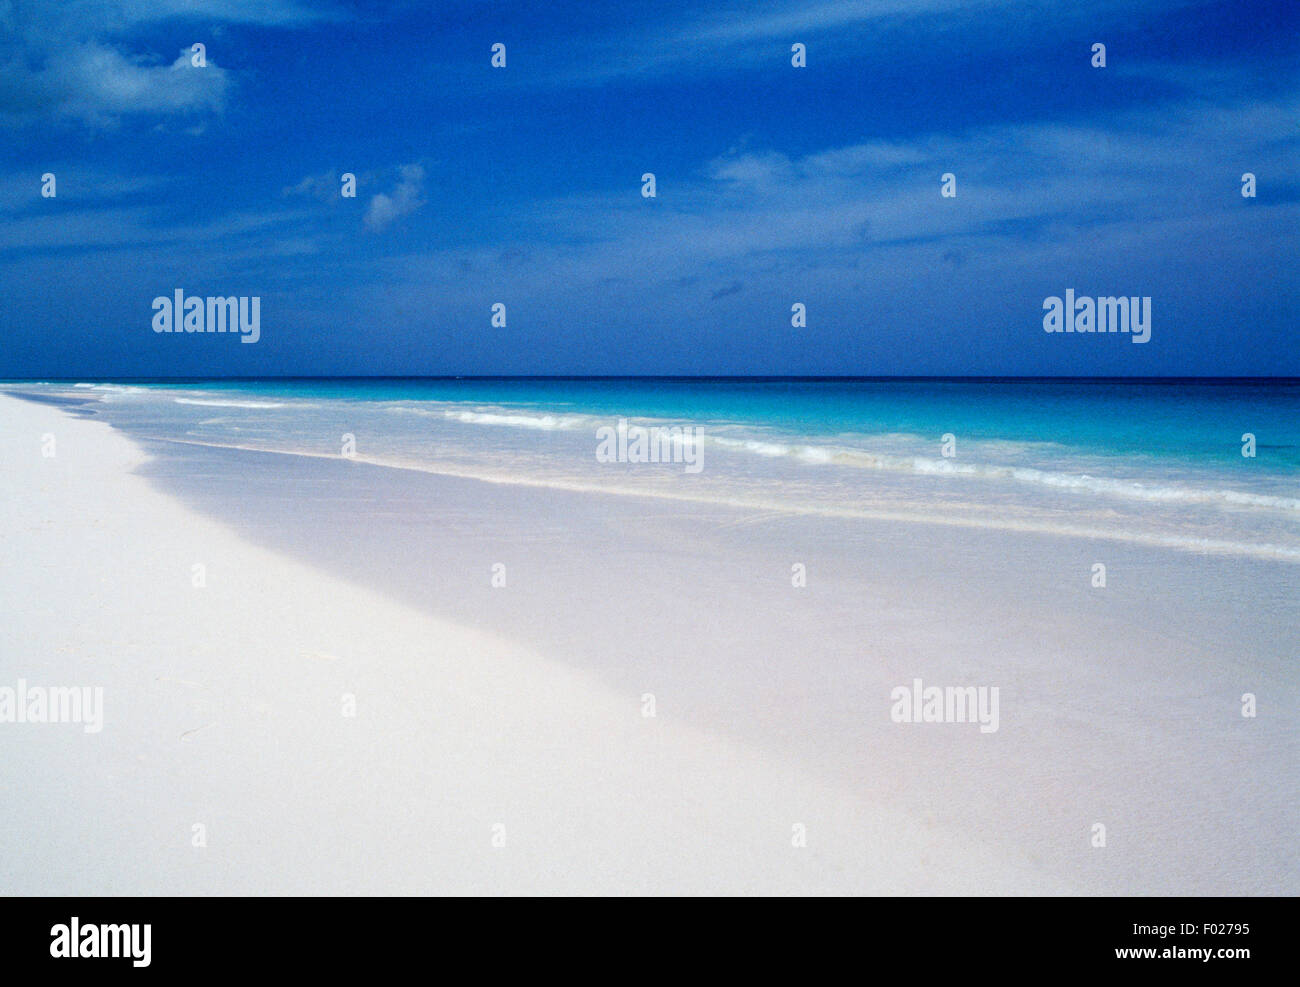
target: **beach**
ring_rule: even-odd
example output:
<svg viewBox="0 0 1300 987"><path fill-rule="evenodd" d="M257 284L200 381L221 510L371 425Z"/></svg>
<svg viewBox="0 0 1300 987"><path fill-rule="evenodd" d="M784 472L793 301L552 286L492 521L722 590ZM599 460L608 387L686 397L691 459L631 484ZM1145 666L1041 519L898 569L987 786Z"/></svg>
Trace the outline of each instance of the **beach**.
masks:
<svg viewBox="0 0 1300 987"><path fill-rule="evenodd" d="M609 493L588 475L519 470L523 446L481 459L448 441L413 469L409 450L349 424L363 414L314 399L308 420L334 427L315 450L278 451L250 423L273 417L267 396L236 403L211 395L169 399L208 417L166 430L153 404L112 426L113 416L59 388L47 401L1 394L3 610L0 681L103 688L103 728L93 734L72 723L0 723L5 782L0 886L8 894L1294 894L1300 886L1300 594L1286 523L1187 497L1190 522L1169 520L1150 538L1117 537L1148 509L1139 502L1052 524L1060 505L987 508L978 491L1003 487L948 487L942 517L897 506L910 478L882 472L880 500L855 513L791 465L768 474L711 446L698 488L677 468ZM891 695L901 687L997 687L997 722L899 722ZM565 432L539 436L529 454L571 461ZM360 456L341 455L335 440L355 430ZM515 471L488 474L482 462L511 458ZM1194 512L1235 511L1223 526ZM1258 715L1243 717L1243 695L1257 697Z"/></svg>

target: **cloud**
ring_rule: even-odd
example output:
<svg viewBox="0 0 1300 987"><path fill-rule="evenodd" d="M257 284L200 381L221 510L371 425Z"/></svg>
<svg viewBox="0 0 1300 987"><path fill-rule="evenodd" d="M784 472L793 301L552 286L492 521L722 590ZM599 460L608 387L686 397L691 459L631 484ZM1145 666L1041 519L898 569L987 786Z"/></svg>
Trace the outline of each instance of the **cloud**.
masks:
<svg viewBox="0 0 1300 987"><path fill-rule="evenodd" d="M521 298L587 297L583 289L614 283L626 286L626 305L662 307L687 294L672 288L705 279L713 299L725 298L740 286L757 298L779 284L817 281L829 294L848 295L854 282L895 287L939 273L983 280L982 292L1006 291L999 283L1076 270L1083 255L1089 270L1143 263L1151 271L1189 263L1187 243L1271 244L1296 214L1273 183L1255 204L1239 196L1240 160L1260 174L1286 175L1300 138L1277 139L1300 111L1295 99L1223 106L1195 102L1113 115L1109 129L1062 123L988 127L957 135L932 134L909 141L867 141L794 156L774 150L735 153L704 164L694 181L683 179L660 209L647 210L636 195L602 192L537 202L516 217L511 247L525 258L506 269L499 249L446 243L435 252L386 258L368 273L380 294L427 292L434 284L450 299L466 294L467 273L476 286L508 277ZM940 197L940 175L957 173L959 198Z"/></svg>
<svg viewBox="0 0 1300 987"><path fill-rule="evenodd" d="M47 213L52 202L41 197L42 176L47 170L56 176L59 205L73 203L77 205L101 207L118 204L123 200L156 195L171 181L163 176L125 173L77 165L56 166L0 176L0 214Z"/></svg>
<svg viewBox="0 0 1300 987"><path fill-rule="evenodd" d="M179 114L221 110L230 87L229 74L208 58L205 67L193 67L189 50L183 50L172 64L152 64L141 56L127 56L112 46L88 42L58 51L48 57L43 67L33 71L17 60L0 66L0 111L13 121L54 115L74 119L96 126L113 126L123 115L144 113Z"/></svg>
<svg viewBox="0 0 1300 987"><path fill-rule="evenodd" d="M995 5L996 0L919 0L833 0L815 4L799 3L786 6L738 9L710 16L681 31L674 43L722 45L769 39L796 40L813 32L819 33L885 18L904 16L912 17L954 10L963 7Z"/></svg>
<svg viewBox="0 0 1300 987"><path fill-rule="evenodd" d="M5 26L28 42L56 43L58 39L86 40L90 38L126 34L142 26L172 20L187 19L201 22L283 27L341 18L339 9L327 3L301 2L294 0L65 0L57 4L26 4L0 0L0 26Z"/></svg>
<svg viewBox="0 0 1300 987"><path fill-rule="evenodd" d="M376 232L385 228L397 219L413 212L425 203L421 197L424 177L424 170L420 165L405 165L399 170L400 178L391 194L377 194L372 198L363 221L367 228Z"/></svg>
<svg viewBox="0 0 1300 987"><path fill-rule="evenodd" d="M199 21L208 29L191 40L207 42L225 23L283 27L337 17L328 7L315 10L290 0L72 0L58 4L28 4L0 0L0 124L23 125L60 118L103 128L117 126L124 117L137 114L174 115L220 112L233 85L229 72L217 66L209 49L204 67L191 66L188 47L170 65L155 52L139 51L131 42L137 32L161 21Z"/></svg>
<svg viewBox="0 0 1300 987"><path fill-rule="evenodd" d="M629 18L612 31L583 41L592 55L580 65L549 80L558 85L599 85L618 80L649 80L675 75L731 73L761 65L788 69L791 42L809 43L809 55L819 65L846 58L862 64L896 59L898 44L916 41L930 48L938 32L948 33L967 23L999 24L1006 44L1030 43L1043 24L1074 25L1093 33L1116 23L1125 24L1146 13L1173 10L1196 4L1197 0L1091 0L1089 4L1073 5L1046 0L780 0L762 4L743 2L706 5L703 13L686 4L677 16L657 15L654 24Z"/></svg>
<svg viewBox="0 0 1300 987"><path fill-rule="evenodd" d="M11 250L30 253L63 248L108 250L125 249L138 252L150 246L186 246L186 264L194 263L201 252L191 248L195 244L216 244L218 253L244 241L255 246L271 236L298 237L314 217L311 211L244 212L182 225L168 224L160 221L161 204L112 206L101 200L92 200L51 216L36 211L8 219L0 227L0 254Z"/></svg>
<svg viewBox="0 0 1300 987"><path fill-rule="evenodd" d="M286 196L308 196L326 202L334 202L340 199L341 177L336 170L333 170L319 174L306 176L297 185L285 187L281 193Z"/></svg>
<svg viewBox="0 0 1300 987"><path fill-rule="evenodd" d="M750 153L720 158L710 163L709 170L712 178L732 184L736 187L747 187L757 189L777 187L789 181L793 175L793 166L788 157L775 151L757 154Z"/></svg>

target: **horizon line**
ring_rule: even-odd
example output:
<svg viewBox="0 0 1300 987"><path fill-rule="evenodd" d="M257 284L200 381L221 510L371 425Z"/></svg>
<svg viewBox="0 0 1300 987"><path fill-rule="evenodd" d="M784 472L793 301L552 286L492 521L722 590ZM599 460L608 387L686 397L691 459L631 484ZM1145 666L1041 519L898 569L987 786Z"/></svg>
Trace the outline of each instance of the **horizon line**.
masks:
<svg viewBox="0 0 1300 987"><path fill-rule="evenodd" d="M644 381L679 382L834 383L944 382L963 383L1042 382L1166 384L1177 383L1300 383L1300 377L1283 375L1269 376L1209 376L983 375L683 375L661 374L634 375L524 374L443 374L421 375L398 374L350 375L287 375L151 376L91 377L82 375L0 378L0 384L75 383L186 383L328 381Z"/></svg>

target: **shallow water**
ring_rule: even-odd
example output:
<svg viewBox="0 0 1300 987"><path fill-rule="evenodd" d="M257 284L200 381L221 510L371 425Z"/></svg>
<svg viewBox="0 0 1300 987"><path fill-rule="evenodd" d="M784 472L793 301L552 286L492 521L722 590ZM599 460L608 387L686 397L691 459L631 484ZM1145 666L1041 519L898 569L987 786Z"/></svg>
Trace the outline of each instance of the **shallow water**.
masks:
<svg viewBox="0 0 1300 987"><path fill-rule="evenodd" d="M344 455L380 465L508 483L836 517L907 521L1103 539L1199 552L1300 561L1300 385L1290 382L559 380L304 380L257 382L49 384L35 390L94 397L96 413L139 437L316 456ZM663 446L665 462L601 462L600 439L622 421L631 428L685 429ZM1254 456L1244 456L1245 436L1254 436Z"/></svg>

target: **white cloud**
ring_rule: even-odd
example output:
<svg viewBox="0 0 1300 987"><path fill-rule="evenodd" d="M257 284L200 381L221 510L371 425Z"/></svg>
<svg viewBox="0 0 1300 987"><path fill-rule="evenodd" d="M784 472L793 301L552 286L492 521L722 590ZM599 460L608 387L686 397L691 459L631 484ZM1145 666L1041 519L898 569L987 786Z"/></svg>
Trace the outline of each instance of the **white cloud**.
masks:
<svg viewBox="0 0 1300 987"><path fill-rule="evenodd" d="M413 212L424 204L421 197L424 175L423 167L417 165L406 165L401 168L399 181L390 194L376 194L371 200L363 222L372 231L380 231L399 218Z"/></svg>
<svg viewBox="0 0 1300 987"><path fill-rule="evenodd" d="M134 51L129 38L141 28L166 20L199 20L212 32L212 26L233 23L282 26L332 18L334 11L287 0L70 0L57 4L23 4L0 0L0 123L19 124L59 117L101 127L113 126L132 114L170 115L220 112L232 85L230 74L213 61L220 53L209 46L205 67L192 67L188 48L170 65L153 52ZM213 40L207 35L193 37L192 42Z"/></svg>
<svg viewBox="0 0 1300 987"><path fill-rule="evenodd" d="M221 110L231 85L229 74L208 57L203 68L192 65L189 50L183 50L172 64L152 64L143 57L125 55L113 46L90 42L54 51L42 68L33 71L17 59L0 67L0 110L13 119L55 115L75 119L97 126L113 126L123 116L136 113L179 114Z"/></svg>

